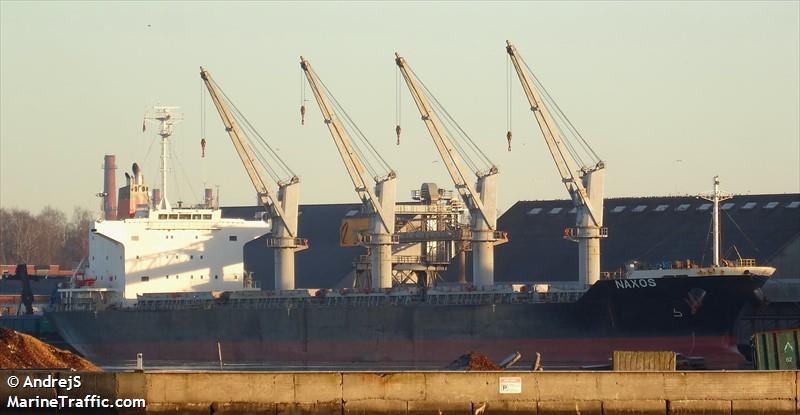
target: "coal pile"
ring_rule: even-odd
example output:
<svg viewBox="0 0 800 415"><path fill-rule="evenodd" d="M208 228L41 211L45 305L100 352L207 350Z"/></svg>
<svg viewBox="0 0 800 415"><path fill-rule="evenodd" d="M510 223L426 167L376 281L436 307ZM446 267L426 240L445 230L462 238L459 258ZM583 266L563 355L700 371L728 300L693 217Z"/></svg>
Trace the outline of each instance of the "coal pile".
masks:
<svg viewBox="0 0 800 415"><path fill-rule="evenodd" d="M71 352L62 350L45 343L29 335L4 328L0 328L0 369L70 369L78 371L102 371L90 362Z"/></svg>
<svg viewBox="0 0 800 415"><path fill-rule="evenodd" d="M447 370L485 371L493 371L502 370L502 368L486 356L480 353L472 351L461 356L446 367Z"/></svg>

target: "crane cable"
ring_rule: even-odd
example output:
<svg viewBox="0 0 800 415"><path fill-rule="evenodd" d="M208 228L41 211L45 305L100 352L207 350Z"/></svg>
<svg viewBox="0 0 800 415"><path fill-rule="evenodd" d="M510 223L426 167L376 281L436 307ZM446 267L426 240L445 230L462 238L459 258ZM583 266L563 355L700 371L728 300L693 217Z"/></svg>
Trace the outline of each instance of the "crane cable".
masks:
<svg viewBox="0 0 800 415"><path fill-rule="evenodd" d="M262 136L236 106L221 87L215 81L211 80L219 91L220 91L226 101L234 111L235 117L244 124L241 126L249 129L251 133L256 136L261 144L267 151L269 156L278 163L284 174L291 178L296 177L296 175ZM276 183L280 183L288 177L282 177L273 167L261 151L258 146L252 146L255 152L257 157L262 164L262 166ZM245 138L252 143L254 142L245 132Z"/></svg>
<svg viewBox="0 0 800 415"><path fill-rule="evenodd" d="M334 111L340 120L344 121L343 126L351 137L355 137L359 141L353 141L354 147L366 168L373 177L377 179L381 175L387 175L394 170L391 167L381 155L362 131L352 119L347 112L328 88L326 84L322 81L312 69L311 74L320 84L326 96L334 106ZM373 166L370 158L365 156L365 153L370 154L373 160L378 163L382 171L380 171ZM360 141L363 145L358 145Z"/></svg>
<svg viewBox="0 0 800 415"><path fill-rule="evenodd" d="M400 146L401 124L401 115L402 110L401 101L401 76L399 67L395 65L396 78L395 83L395 90L396 122L395 131L397 139L396 145Z"/></svg>
<svg viewBox="0 0 800 415"><path fill-rule="evenodd" d="M306 94L304 78L304 74L301 68L300 73L300 107L301 121L301 125L304 125L304 121L306 109L305 105L306 101Z"/></svg>
<svg viewBox="0 0 800 415"><path fill-rule="evenodd" d="M458 142L458 136L460 135L475 155L477 155L482 163L488 168L494 167L494 165L480 148L455 120L451 115L415 72L410 68L408 68L422 87L424 93L428 97L435 109L444 116L442 120L451 124L459 134L458 135L452 134L452 132L446 125L444 126L452 138L454 138L453 142L459 151L459 155L465 160L477 174L480 170L469 154Z"/></svg>
<svg viewBox="0 0 800 415"><path fill-rule="evenodd" d="M599 162L601 159L589 144L587 140L583 138L583 137L574 125L564 113L561 109L557 102L550 94L541 81L537 77L523 57L517 53L518 58L520 59L527 70L536 83L538 88L543 92L543 96L551 103L556 110L557 115L563 120L568 131L570 131L574 136L578 138L581 146L590 156L595 163Z"/></svg>
<svg viewBox="0 0 800 415"><path fill-rule="evenodd" d="M507 122L507 132L506 137L508 145L507 151L511 152L512 130L512 99L511 76L512 78L511 69L511 62L510 57L506 62L506 100Z"/></svg>

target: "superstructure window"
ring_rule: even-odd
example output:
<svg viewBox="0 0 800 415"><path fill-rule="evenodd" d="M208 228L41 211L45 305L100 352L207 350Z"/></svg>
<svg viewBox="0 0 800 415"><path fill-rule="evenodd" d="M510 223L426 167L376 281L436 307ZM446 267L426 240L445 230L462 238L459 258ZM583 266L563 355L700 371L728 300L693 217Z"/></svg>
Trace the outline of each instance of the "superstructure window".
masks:
<svg viewBox="0 0 800 415"><path fill-rule="evenodd" d="M236 235L233 235L229 236L229 241L237 241L237 237Z"/></svg>
<svg viewBox="0 0 800 415"><path fill-rule="evenodd" d="M637 205L636 207L631 210L634 212L639 213L644 211L647 207L647 205Z"/></svg>
<svg viewBox="0 0 800 415"><path fill-rule="evenodd" d="M191 219L191 214L180 214L179 217L179 219L184 220Z"/></svg>
<svg viewBox="0 0 800 415"><path fill-rule="evenodd" d="M149 281L149 276L142 276L141 279L142 282L146 282Z"/></svg>
<svg viewBox="0 0 800 415"><path fill-rule="evenodd" d="M168 218L167 214L159 214L157 219L164 220Z"/></svg>
<svg viewBox="0 0 800 415"><path fill-rule="evenodd" d="M139 236L137 235L132 235L131 238L132 241L139 241Z"/></svg>
<svg viewBox="0 0 800 415"><path fill-rule="evenodd" d="M203 218L204 220L208 220L212 219L212 215L210 214L203 214Z"/></svg>
<svg viewBox="0 0 800 415"><path fill-rule="evenodd" d="M169 214L169 219L178 219L178 214Z"/></svg>
<svg viewBox="0 0 800 415"><path fill-rule="evenodd" d="M198 220L202 219L202 215L200 214L193 214L192 217L193 220Z"/></svg>

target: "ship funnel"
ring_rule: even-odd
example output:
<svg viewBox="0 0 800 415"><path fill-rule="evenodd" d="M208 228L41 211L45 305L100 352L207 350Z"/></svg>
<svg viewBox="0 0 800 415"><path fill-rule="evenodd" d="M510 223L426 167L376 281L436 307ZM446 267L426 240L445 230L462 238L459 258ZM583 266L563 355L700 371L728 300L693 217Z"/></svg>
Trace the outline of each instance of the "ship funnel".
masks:
<svg viewBox="0 0 800 415"><path fill-rule="evenodd" d="M104 210L104 218L107 220L112 220L116 218L117 208L117 201L115 175L116 170L115 159L115 155L105 155L104 160Z"/></svg>
<svg viewBox="0 0 800 415"><path fill-rule="evenodd" d="M160 205L161 199L161 193L160 189L156 188L152 190L152 197L153 207L156 208Z"/></svg>
<svg viewBox="0 0 800 415"><path fill-rule="evenodd" d="M138 165L138 163L133 163L132 167L134 183L136 185L142 185L143 183L143 177L140 169Z"/></svg>
<svg viewBox="0 0 800 415"><path fill-rule="evenodd" d="M204 191L204 201L207 208L214 208L214 203L213 190L210 188L205 188Z"/></svg>

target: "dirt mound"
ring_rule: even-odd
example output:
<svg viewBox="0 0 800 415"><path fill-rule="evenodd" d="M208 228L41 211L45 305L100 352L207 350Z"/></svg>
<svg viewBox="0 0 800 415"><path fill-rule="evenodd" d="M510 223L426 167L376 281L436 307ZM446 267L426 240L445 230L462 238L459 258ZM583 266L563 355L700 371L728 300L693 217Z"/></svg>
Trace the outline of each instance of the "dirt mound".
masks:
<svg viewBox="0 0 800 415"><path fill-rule="evenodd" d="M461 356L450 364L446 369L451 370L482 371L502 370L503 369L486 356L480 353L472 351Z"/></svg>
<svg viewBox="0 0 800 415"><path fill-rule="evenodd" d="M29 335L4 328L0 328L0 369L71 369L79 371L102 371L90 362L73 353L59 349L43 342Z"/></svg>

